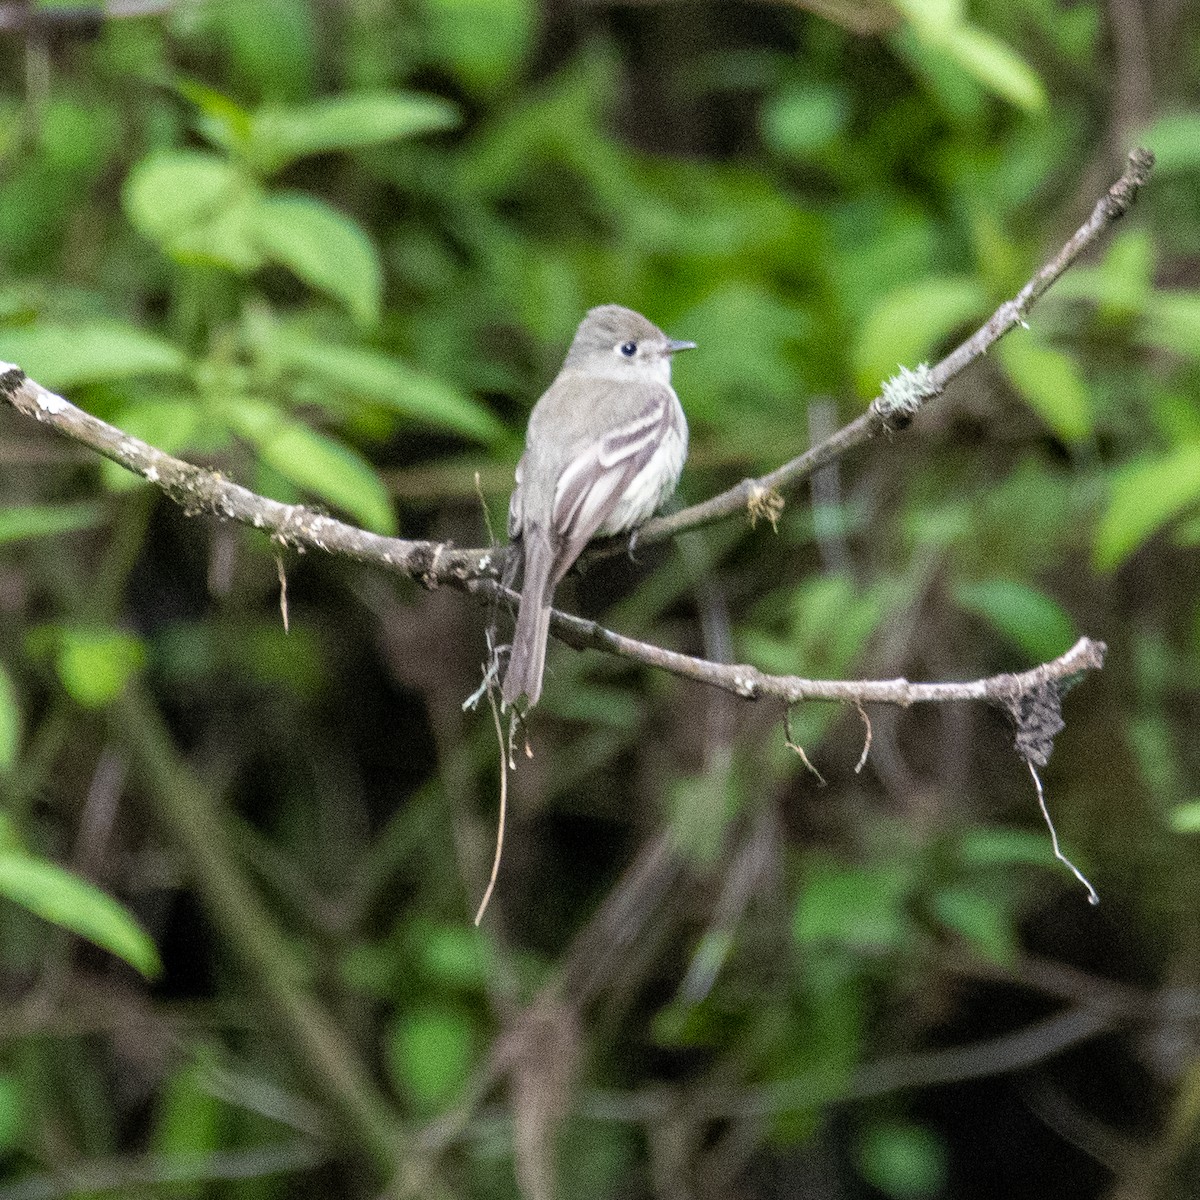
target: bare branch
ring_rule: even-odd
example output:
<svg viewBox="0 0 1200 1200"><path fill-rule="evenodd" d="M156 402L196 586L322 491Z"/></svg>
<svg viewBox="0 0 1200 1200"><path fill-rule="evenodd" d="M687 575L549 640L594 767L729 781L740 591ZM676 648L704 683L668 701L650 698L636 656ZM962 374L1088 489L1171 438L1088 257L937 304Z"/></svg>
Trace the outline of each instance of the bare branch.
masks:
<svg viewBox="0 0 1200 1200"><path fill-rule="evenodd" d="M315 549L379 566L415 578L431 587L497 575L503 555L493 550L452 548L449 544L384 537L347 524L304 506L284 504L257 494L214 471L177 459L89 414L27 377L18 366L0 362L0 399L27 416L92 449L159 487L189 515L209 514L265 531L278 543L303 550Z"/></svg>
<svg viewBox="0 0 1200 1200"><path fill-rule="evenodd" d="M303 506L284 504L258 495L211 470L179 460L87 413L27 377L18 366L0 363L0 401L107 457L159 487L190 515L206 513L264 530L278 544L342 555L414 578L433 588L444 583L482 596L515 598L497 582L505 553L498 549L461 549L446 543L380 537ZM1153 154L1141 148L1130 153L1125 173L1097 202L1089 218L1048 262L974 334L932 368L902 369L864 414L801 455L759 479L747 480L699 505L648 522L635 534L639 545L658 543L682 532L755 508L884 430L903 430L922 405L1024 318L1034 303L1105 229L1129 209L1153 168ZM1030 746L1018 746L1027 761L1042 762L1056 730L1029 722L1024 703L1032 696L1046 709L1047 687L1076 673L1101 667L1104 645L1084 639L1063 656L1022 675L964 682L914 684L907 681L822 681L767 675L750 666L713 663L628 638L593 623L556 611L552 622L556 634L573 645L593 647L751 698L774 696L788 704L808 699L900 705L974 699L999 703L1012 713ZM622 541L595 547L590 553L601 556L625 549ZM1048 692L1049 709L1057 705L1057 692Z"/></svg>
<svg viewBox="0 0 1200 1200"><path fill-rule="evenodd" d="M1106 644L1084 637L1058 658L1018 674L1006 673L974 681L915 683L902 678L887 680L819 680L767 674L750 665L713 662L624 636L594 622L555 610L550 621L559 639L575 647L601 650L678 676L714 686L746 699L775 698L789 705L808 700L841 702L853 704L882 703L906 708L915 704L981 700L1007 709L1020 725L1025 717L1020 701L1061 685L1069 685L1078 675L1102 668ZM490 581L478 581L467 585L467 590L516 602L519 594Z"/></svg>

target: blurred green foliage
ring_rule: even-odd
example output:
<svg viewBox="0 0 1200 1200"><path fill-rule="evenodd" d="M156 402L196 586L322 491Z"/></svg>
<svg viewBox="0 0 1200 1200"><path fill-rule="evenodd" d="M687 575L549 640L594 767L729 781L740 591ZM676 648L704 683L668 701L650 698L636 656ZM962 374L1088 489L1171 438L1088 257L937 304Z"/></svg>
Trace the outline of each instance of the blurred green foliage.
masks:
<svg viewBox="0 0 1200 1200"><path fill-rule="evenodd" d="M824 791L784 738L781 718L594 655L552 654L545 696L511 781L508 846L491 915L471 929L493 837L498 755L487 713L461 716L484 656L481 611L345 563L285 557L252 533L182 517L146 484L0 413L0 796L0 972L18 1006L0 1047L0 1172L38 1195L379 1195L380 1173L422 1171L428 1196L808 1195L833 1170L844 1194L906 1197L1101 1194L1059 1135L994 1123L1000 1162L1036 1162L1036 1187L1008 1166L983 1179L949 1100L921 1082L921 1056L997 1036L1043 1011L1008 999L1050 960L1144 986L1196 986L1197 769L1190 731L1200 656L1195 570L1200 531L1199 20L1182 5L1147 25L1146 62L1130 61L1100 0L777 4L538 4L533 0L192 0L148 15L0 32L0 356L119 428L283 501L321 504L370 530L481 544L502 512L527 413L588 305L618 300L702 346L675 374L694 434L682 497L692 502L790 457L862 407L898 368L933 360L1010 297L1086 214L1136 140L1156 150L1160 168L1140 207L904 435L839 465L814 509L792 497L777 528L733 521L638 565L595 567L574 601L612 626L672 646L808 676L967 677L1032 666L1086 633L1111 643L1107 671L1072 695L1046 788L1067 845L1097 879L1108 916L1094 917L1052 856L1027 775L988 712L889 713L804 705L789 714L790 735L829 781ZM1172 1172L1196 1152L1178 1119L1198 1063L1190 1045L1168 1066L1119 1050L1148 1093L1127 1105L1094 1059L1052 1080L1070 1106L1152 1144L1161 1196L1189 1195ZM1133 70L1149 80L1142 110L1108 92ZM883 1062L894 1084L871 1092L861 1068ZM188 818L196 795L212 799L212 825ZM280 575L289 580L290 634L278 617ZM166 779L198 781L182 806ZM131 1013L150 1031L131 1050Z"/></svg>

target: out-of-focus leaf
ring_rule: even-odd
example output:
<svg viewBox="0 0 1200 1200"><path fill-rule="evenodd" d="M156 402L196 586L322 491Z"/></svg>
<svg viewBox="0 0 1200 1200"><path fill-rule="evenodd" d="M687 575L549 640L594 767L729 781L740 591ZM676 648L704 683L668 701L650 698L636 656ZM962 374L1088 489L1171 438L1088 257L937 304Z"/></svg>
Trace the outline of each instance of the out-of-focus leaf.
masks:
<svg viewBox="0 0 1200 1200"><path fill-rule="evenodd" d="M872 869L839 865L831 862L818 862L809 870L793 918L793 933L798 943L807 946L831 944L868 952L895 950L907 941L911 929L904 908L908 887L908 875L900 869Z"/></svg>
<svg viewBox="0 0 1200 1200"><path fill-rule="evenodd" d="M992 867L1019 865L1046 866L1047 860L1045 836L1027 831L994 827L981 827L965 832L958 847L958 858L968 871Z"/></svg>
<svg viewBox="0 0 1200 1200"><path fill-rule="evenodd" d="M202 115L201 132L212 143L227 151L235 152L244 147L250 136L252 120L250 112L222 92L192 80L181 80L176 85L177 90L197 107Z"/></svg>
<svg viewBox="0 0 1200 1200"><path fill-rule="evenodd" d="M1193 359L1200 357L1200 291L1162 290L1154 293L1147 304L1141 331L1142 341Z"/></svg>
<svg viewBox="0 0 1200 1200"><path fill-rule="evenodd" d="M42 386L59 391L90 383L146 375L179 374L188 371L189 362L186 356L172 344L137 328L113 322L96 322L74 325L61 325L45 322L22 328L0 329L0 359L17 364Z"/></svg>
<svg viewBox="0 0 1200 1200"><path fill-rule="evenodd" d="M771 100L764 109L761 119L764 141L775 152L788 157L804 159L828 146L843 129L849 114L849 105L843 92L832 87L817 85L802 85L785 90Z"/></svg>
<svg viewBox="0 0 1200 1200"><path fill-rule="evenodd" d="M21 713L16 691L6 670L0 664L0 775L10 771L15 762L20 743L21 725Z"/></svg>
<svg viewBox="0 0 1200 1200"><path fill-rule="evenodd" d="M191 1061L176 1070L165 1085L157 1109L157 1117L151 1139L153 1150L162 1155L194 1155L210 1153L221 1148L222 1126L225 1106L204 1083L210 1069L203 1061ZM200 1188L188 1188L173 1193L199 1197L204 1191Z"/></svg>
<svg viewBox="0 0 1200 1200"><path fill-rule="evenodd" d="M1193 834L1200 833L1200 800L1195 800L1176 806L1169 814L1169 824L1175 832L1183 834Z"/></svg>
<svg viewBox="0 0 1200 1200"><path fill-rule="evenodd" d="M311 94L316 70L318 36L315 6L294 0L221 0L220 4L202 5L186 14L186 20L194 27L198 25L209 34L207 41L216 47L222 63L247 94L272 100L290 100Z"/></svg>
<svg viewBox="0 0 1200 1200"><path fill-rule="evenodd" d="M1087 386L1075 361L1068 353L1042 344L1028 335L1010 334L997 348L999 361L1013 386L1029 404L1064 441L1072 442L1086 438L1092 431L1092 417Z"/></svg>
<svg viewBox="0 0 1200 1200"><path fill-rule="evenodd" d="M5 1072L0 1074L0 1152L8 1152L16 1148L25 1127L29 1105L20 1075Z"/></svg>
<svg viewBox="0 0 1200 1200"><path fill-rule="evenodd" d="M677 370L689 414L722 428L729 439L753 443L756 430L765 423L763 418L777 412L780 398L794 394L797 388L797 367L794 351L812 325L804 311L758 284L732 281L717 285L696 308L674 324L701 348L690 363L683 361ZM753 409L764 416L735 420L735 414Z"/></svg>
<svg viewBox="0 0 1200 1200"><path fill-rule="evenodd" d="M349 447L296 422L283 420L261 433L256 440L263 460L286 479L350 514L366 528L385 535L396 533L396 520L387 491L369 463Z"/></svg>
<svg viewBox="0 0 1200 1200"><path fill-rule="evenodd" d="M342 95L292 107L268 106L254 114L249 130L249 154L253 163L266 174L273 174L295 160L308 155L365 146L451 128L459 122L458 108L443 98L408 92L372 92Z"/></svg>
<svg viewBox="0 0 1200 1200"><path fill-rule="evenodd" d="M67 929L117 955L149 978L161 973L161 965L155 945L124 907L96 887L50 862L24 852L0 852L0 894L21 905L44 919Z"/></svg>
<svg viewBox="0 0 1200 1200"><path fill-rule="evenodd" d="M1154 238L1149 229L1137 228L1121 232L1121 236L1115 239L1100 269L1105 284L1099 298L1103 308L1110 314L1139 313L1145 308L1153 293L1156 252Z"/></svg>
<svg viewBox="0 0 1200 1200"><path fill-rule="evenodd" d="M954 592L955 601L961 607L983 618L1012 643L1021 648L1035 663L1051 660L1067 650L1076 639L1073 623L1060 605L1040 591L1019 581L997 579L957 585Z"/></svg>
<svg viewBox="0 0 1200 1200"><path fill-rule="evenodd" d="M31 505L0 509L0 545L28 539L50 537L91 528L103 522L106 517L104 508L96 504L79 503L60 505Z"/></svg>
<svg viewBox="0 0 1200 1200"><path fill-rule="evenodd" d="M449 384L372 350L310 340L296 334L277 334L270 343L270 350L283 365L304 372L341 393L360 396L384 404L407 417L490 443L504 436L504 428L488 410Z"/></svg>
<svg viewBox="0 0 1200 1200"><path fill-rule="evenodd" d="M455 1008L430 1006L405 1013L393 1028L387 1047L389 1064L395 1080L411 1098L416 1108L424 1114L440 1111L460 1093L469 1074L474 1056L474 1033L469 1017Z"/></svg>
<svg viewBox="0 0 1200 1200"><path fill-rule="evenodd" d="M1031 112L1042 111L1048 104L1045 89L1039 76L1017 52L985 30L962 22L949 27L940 33L937 45L988 89L1017 106Z"/></svg>
<svg viewBox="0 0 1200 1200"><path fill-rule="evenodd" d="M940 342L966 322L980 315L987 306L987 295L980 282L966 277L932 277L890 292L879 300L865 322L854 350L855 379L861 395L876 395L883 381L892 376L901 365L911 367L928 358Z"/></svg>
<svg viewBox="0 0 1200 1200"><path fill-rule="evenodd" d="M63 686L75 701L87 708L103 708L121 694L129 680L144 663L145 651L142 642L131 634L116 630L68 628L61 631L55 663L56 669Z"/></svg>
<svg viewBox="0 0 1200 1200"><path fill-rule="evenodd" d="M477 928L460 925L420 923L414 931L414 941L420 956L423 976L433 984L459 991L487 986L494 968L494 957L491 944L486 935Z"/></svg>
<svg viewBox="0 0 1200 1200"><path fill-rule="evenodd" d="M931 910L941 924L959 934L982 956L1001 965L1009 965L1016 961L1018 954L1018 944L1010 915L990 897L968 887L942 889L931 898Z"/></svg>
<svg viewBox="0 0 1200 1200"><path fill-rule="evenodd" d="M1190 443L1178 446L1164 455L1139 459L1123 467L1115 476L1108 504L1097 531L1092 556L1099 570L1109 570L1119 565L1156 531L1200 498L1200 444Z"/></svg>
<svg viewBox="0 0 1200 1200"><path fill-rule="evenodd" d="M890 0L891 6L913 23L932 33L942 30L947 30L959 24L965 16L965 0Z"/></svg>
<svg viewBox="0 0 1200 1200"><path fill-rule="evenodd" d="M429 33L429 49L470 88L481 91L492 90L517 77L520 66L532 46L540 11L534 0L423 0L421 7Z"/></svg>
<svg viewBox="0 0 1200 1200"><path fill-rule="evenodd" d="M266 258L287 267L305 282L345 304L349 311L363 324L373 324L378 318L382 294L382 274L375 247L363 229L355 221L320 201L300 193L284 193L263 198L255 208L253 225L255 242Z"/></svg>
<svg viewBox="0 0 1200 1200"><path fill-rule="evenodd" d="M874 1123L866 1130L858 1147L859 1170L863 1178L874 1187L895 1200L917 1200L942 1194L947 1178L947 1161L945 1148L940 1138L929 1129L901 1120Z"/></svg>
<svg viewBox="0 0 1200 1200"><path fill-rule="evenodd" d="M1200 169L1200 111L1164 113L1136 137L1135 144L1149 148L1155 153L1155 176L1171 173L1190 172Z"/></svg>
<svg viewBox="0 0 1200 1200"><path fill-rule="evenodd" d="M252 240L252 219L259 193L257 185L233 165L214 155L196 151L159 151L138 162L127 179L122 194L126 212L133 226L180 262L216 264L242 273L258 268L262 259Z"/></svg>

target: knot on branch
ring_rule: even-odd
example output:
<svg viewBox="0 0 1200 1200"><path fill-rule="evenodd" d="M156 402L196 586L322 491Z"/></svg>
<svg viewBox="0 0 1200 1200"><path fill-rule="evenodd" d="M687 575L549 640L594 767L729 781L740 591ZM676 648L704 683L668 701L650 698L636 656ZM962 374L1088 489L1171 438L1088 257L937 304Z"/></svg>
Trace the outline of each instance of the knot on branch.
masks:
<svg viewBox="0 0 1200 1200"><path fill-rule="evenodd" d="M885 381L881 390L881 395L872 402L871 409L884 428L892 432L900 431L908 427L926 399L938 394L941 389L927 363L921 363L914 371L902 366L897 374Z"/></svg>
<svg viewBox="0 0 1200 1200"><path fill-rule="evenodd" d="M0 394L7 398L12 396L25 381L27 377L22 369L14 364L0 363Z"/></svg>
<svg viewBox="0 0 1200 1200"><path fill-rule="evenodd" d="M1061 706L1062 696L1058 681L1048 680L1022 686L1012 676L1013 687L1006 693L997 688L996 699L1010 715L1016 727L1014 746L1020 756L1027 764L1042 767L1046 765L1052 752L1055 738L1065 727Z"/></svg>
<svg viewBox="0 0 1200 1200"><path fill-rule="evenodd" d="M778 532L778 522L785 506L784 498L776 489L764 487L753 481L749 488L747 507L752 527L756 526L759 519L765 519L771 524L773 531Z"/></svg>
<svg viewBox="0 0 1200 1200"><path fill-rule="evenodd" d="M1140 147L1131 151L1128 156L1126 171L1118 181L1112 186L1104 199L1107 217L1112 220L1119 219L1131 208L1141 188L1147 183L1155 163L1155 155L1151 150Z"/></svg>

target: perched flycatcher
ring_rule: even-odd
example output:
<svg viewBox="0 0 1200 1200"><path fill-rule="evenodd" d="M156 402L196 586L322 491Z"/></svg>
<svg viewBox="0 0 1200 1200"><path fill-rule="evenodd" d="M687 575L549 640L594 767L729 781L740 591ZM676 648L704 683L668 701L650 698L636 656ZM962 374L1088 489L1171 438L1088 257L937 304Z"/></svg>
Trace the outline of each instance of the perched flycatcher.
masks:
<svg viewBox="0 0 1200 1200"><path fill-rule="evenodd" d="M648 519L675 490L687 453L688 432L685 416L670 382L672 354L696 346L692 342L671 340L644 316L618 305L607 305L590 310L579 326L561 370L532 411L509 510L508 533L523 570L521 597L509 661L502 688L503 703L512 705L523 695L531 707L540 696L551 606L555 588L591 538L628 532Z"/></svg>

